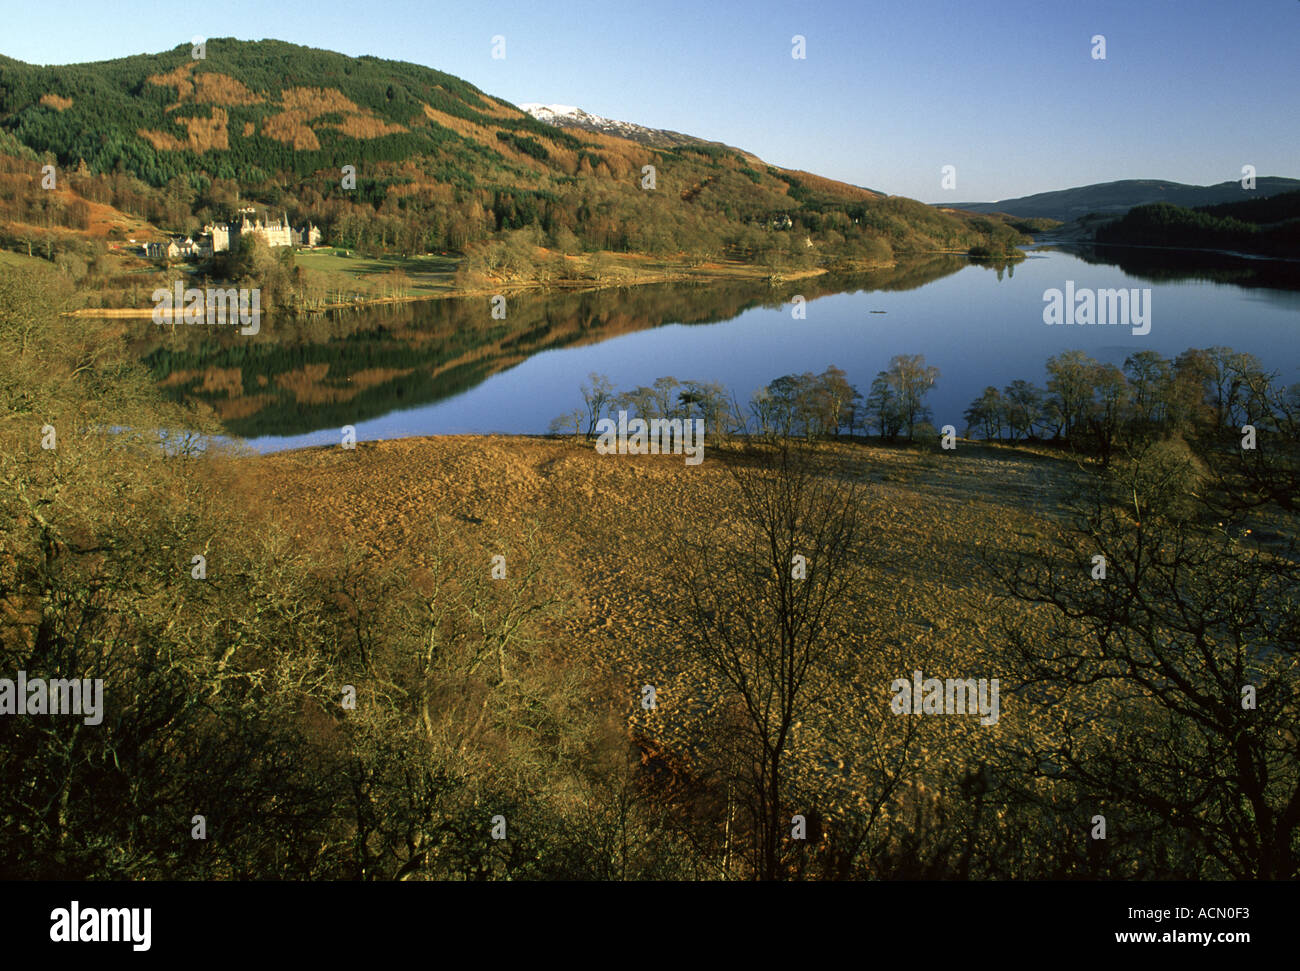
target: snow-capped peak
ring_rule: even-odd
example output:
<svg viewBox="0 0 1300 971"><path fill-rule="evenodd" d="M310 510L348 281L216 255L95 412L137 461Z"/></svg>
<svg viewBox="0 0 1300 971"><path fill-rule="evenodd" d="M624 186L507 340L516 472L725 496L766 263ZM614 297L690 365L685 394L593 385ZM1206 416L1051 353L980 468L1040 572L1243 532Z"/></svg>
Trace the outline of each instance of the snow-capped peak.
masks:
<svg viewBox="0 0 1300 971"><path fill-rule="evenodd" d="M576 106L557 104L525 103L517 107L536 118L544 121L557 117L575 117L588 114Z"/></svg>

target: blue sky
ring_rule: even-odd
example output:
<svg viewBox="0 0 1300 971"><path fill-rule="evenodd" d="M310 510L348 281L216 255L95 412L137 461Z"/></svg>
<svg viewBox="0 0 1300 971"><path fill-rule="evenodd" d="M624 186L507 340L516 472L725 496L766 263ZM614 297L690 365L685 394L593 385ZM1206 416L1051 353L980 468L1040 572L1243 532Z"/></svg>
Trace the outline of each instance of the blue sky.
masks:
<svg viewBox="0 0 1300 971"><path fill-rule="evenodd" d="M194 37L274 38L337 51L411 61L452 73L507 101L574 104L594 113L714 139L750 150L767 161L926 201L985 201L1115 179L1156 177L1203 185L1238 178L1245 163L1262 175L1300 176L1300 1L1250 0L1240 5L1200 0L945 2L756 2L693 0L420 3L413 0L236 2L6 3L1 15L0 53L33 63L77 63L169 49ZM956 190L941 189L942 166L956 166ZM806 60L791 58L791 37L806 36ZM1091 37L1106 38L1106 60L1093 60ZM506 58L491 58L491 38L506 37Z"/></svg>

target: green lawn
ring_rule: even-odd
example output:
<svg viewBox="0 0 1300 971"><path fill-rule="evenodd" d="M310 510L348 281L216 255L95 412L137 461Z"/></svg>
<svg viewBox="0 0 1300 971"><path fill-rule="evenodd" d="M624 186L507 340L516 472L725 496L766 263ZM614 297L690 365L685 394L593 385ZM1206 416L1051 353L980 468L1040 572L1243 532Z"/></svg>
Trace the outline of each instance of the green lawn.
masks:
<svg viewBox="0 0 1300 971"><path fill-rule="evenodd" d="M410 291L438 292L450 288L460 261L455 257L446 256L384 257L343 256L344 249L297 250L294 255L295 263L309 270L329 275L341 274L356 279L387 273L396 268L403 270L411 279Z"/></svg>

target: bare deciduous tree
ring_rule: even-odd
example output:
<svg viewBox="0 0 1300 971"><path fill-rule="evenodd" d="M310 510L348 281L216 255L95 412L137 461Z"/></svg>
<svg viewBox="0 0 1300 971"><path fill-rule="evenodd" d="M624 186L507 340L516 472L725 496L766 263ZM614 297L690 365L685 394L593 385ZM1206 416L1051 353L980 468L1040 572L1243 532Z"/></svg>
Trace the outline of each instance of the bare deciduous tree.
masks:
<svg viewBox="0 0 1300 971"><path fill-rule="evenodd" d="M1056 795L1072 786L1074 802L1108 803L1133 842L1148 841L1143 865L1209 877L1292 879L1300 874L1300 575L1292 547L1274 550L1256 542L1239 523L1207 521L1201 494L1204 471L1180 443L1158 443L1101 479L1075 527L1056 547L997 560L996 570L1011 598L1046 608L1042 624L1011 629L1010 646L1022 665L1022 690L1036 700L1045 726L1027 759L1036 776L1057 782ZM1094 556L1104 557L1104 579L1092 567Z"/></svg>
<svg viewBox="0 0 1300 971"><path fill-rule="evenodd" d="M720 680L728 699L740 709L753 840L751 860L755 876L777 880L784 875L783 839L789 828L789 760L801 726L829 686L829 658L837 641L846 636L847 595L861 561L860 484L833 470L818 467L814 454L786 438L777 447L750 447L733 465L740 520L682 542L678 552L684 579L687 632L697 656Z"/></svg>

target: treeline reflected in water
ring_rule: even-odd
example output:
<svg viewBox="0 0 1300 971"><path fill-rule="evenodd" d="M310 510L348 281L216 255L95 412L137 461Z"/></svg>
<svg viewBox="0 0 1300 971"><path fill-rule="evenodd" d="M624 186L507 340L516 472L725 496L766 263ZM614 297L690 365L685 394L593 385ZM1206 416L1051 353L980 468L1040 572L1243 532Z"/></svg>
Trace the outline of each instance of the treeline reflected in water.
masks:
<svg viewBox="0 0 1300 971"><path fill-rule="evenodd" d="M1153 282L1164 283L1197 280L1238 286L1243 288L1300 291L1300 262L1235 256L1223 253L1197 250L1177 250L1137 246L1070 244L1056 247L1091 264L1114 265L1128 275ZM1294 304L1294 299L1282 296L1290 304Z"/></svg>
<svg viewBox="0 0 1300 971"><path fill-rule="evenodd" d="M488 297L460 298L374 306L303 318L273 317L264 321L260 334L249 336L199 326L164 328L138 321L131 343L160 386L174 399L212 409L230 434L246 437L301 434L377 418L395 410L435 403L461 393L540 352L588 344L668 324L708 324L729 320L754 307L782 307L797 293L809 299L834 293L915 289L969 265L965 257L946 255L885 269L849 275L830 275L787 282L737 281L663 284L578 292L529 292L508 297L505 319L493 319Z"/></svg>

